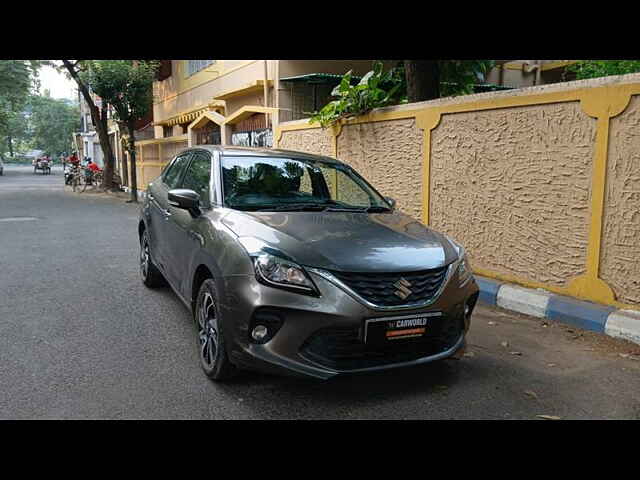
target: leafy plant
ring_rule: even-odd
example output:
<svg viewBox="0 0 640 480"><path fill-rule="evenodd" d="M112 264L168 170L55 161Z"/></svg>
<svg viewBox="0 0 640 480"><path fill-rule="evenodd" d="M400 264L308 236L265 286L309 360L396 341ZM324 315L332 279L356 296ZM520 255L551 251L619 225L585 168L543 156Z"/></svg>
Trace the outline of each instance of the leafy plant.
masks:
<svg viewBox="0 0 640 480"><path fill-rule="evenodd" d="M352 71L347 72L343 77L339 85L333 90L332 95L338 99L330 102L310 117L310 123L318 123L325 128L336 122L365 114L373 109L407 102L407 84L404 63L400 62L397 66L384 73L382 62L374 62L374 69L366 74L357 85L352 85ZM473 86L483 81L487 74L495 66L495 61L489 60L449 60L438 62L439 72L440 96L453 96L473 93Z"/></svg>
<svg viewBox="0 0 640 480"><path fill-rule="evenodd" d="M640 72L640 60L582 60L567 67L567 71L575 73L578 80L602 77L614 75L619 75Z"/></svg>
<svg viewBox="0 0 640 480"><path fill-rule="evenodd" d="M383 64L375 61L373 70L368 72L356 85L352 85L352 71L347 72L342 78L339 84L333 89L332 94L337 100L332 101L311 116L310 123L319 123L324 128L342 119L346 119L365 114L373 109L402 102L404 93L401 89L403 85L397 70L393 69L383 73Z"/></svg>

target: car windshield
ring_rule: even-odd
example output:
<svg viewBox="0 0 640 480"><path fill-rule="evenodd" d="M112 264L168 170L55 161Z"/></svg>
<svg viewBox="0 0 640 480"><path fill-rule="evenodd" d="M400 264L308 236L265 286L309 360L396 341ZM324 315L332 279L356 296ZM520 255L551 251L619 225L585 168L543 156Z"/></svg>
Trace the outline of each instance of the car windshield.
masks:
<svg viewBox="0 0 640 480"><path fill-rule="evenodd" d="M230 208L245 210L284 211L304 210L315 211L338 211L379 212L390 211L389 204L358 175L350 168L342 164L326 161L294 158L223 156L221 162L222 170L224 205Z"/></svg>

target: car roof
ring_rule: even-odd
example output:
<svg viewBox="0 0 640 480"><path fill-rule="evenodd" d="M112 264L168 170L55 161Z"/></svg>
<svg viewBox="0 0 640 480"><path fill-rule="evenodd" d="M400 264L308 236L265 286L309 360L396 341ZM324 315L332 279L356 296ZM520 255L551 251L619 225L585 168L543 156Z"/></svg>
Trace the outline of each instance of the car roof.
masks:
<svg viewBox="0 0 640 480"><path fill-rule="evenodd" d="M241 156L270 157L303 159L317 161L322 161L330 163L343 164L343 163L331 157L290 150L250 147L233 146L211 145L197 145L184 150L185 151L190 150L203 149L211 151L218 151L221 155L230 156Z"/></svg>

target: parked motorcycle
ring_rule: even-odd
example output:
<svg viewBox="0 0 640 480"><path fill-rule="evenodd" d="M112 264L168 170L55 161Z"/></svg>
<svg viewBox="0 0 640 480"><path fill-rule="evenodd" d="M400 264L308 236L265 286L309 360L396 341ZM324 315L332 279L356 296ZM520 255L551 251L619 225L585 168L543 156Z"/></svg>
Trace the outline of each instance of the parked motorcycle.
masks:
<svg viewBox="0 0 640 480"><path fill-rule="evenodd" d="M70 185L74 174L72 165L68 163L64 165L64 171L63 169L64 175L64 181L66 185Z"/></svg>

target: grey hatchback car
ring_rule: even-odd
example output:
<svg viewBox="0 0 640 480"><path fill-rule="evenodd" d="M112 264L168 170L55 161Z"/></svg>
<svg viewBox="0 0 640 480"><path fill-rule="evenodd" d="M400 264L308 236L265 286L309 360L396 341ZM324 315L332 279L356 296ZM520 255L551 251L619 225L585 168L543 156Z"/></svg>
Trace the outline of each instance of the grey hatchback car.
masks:
<svg viewBox="0 0 640 480"><path fill-rule="evenodd" d="M198 146L179 153L147 188L139 222L140 268L143 283L151 289L168 283L194 316L201 365L208 378L221 381L244 369L328 379L335 376L421 364L461 354L479 292L462 245L397 210L392 199L384 198L350 166L331 158L284 150L212 146Z"/></svg>

